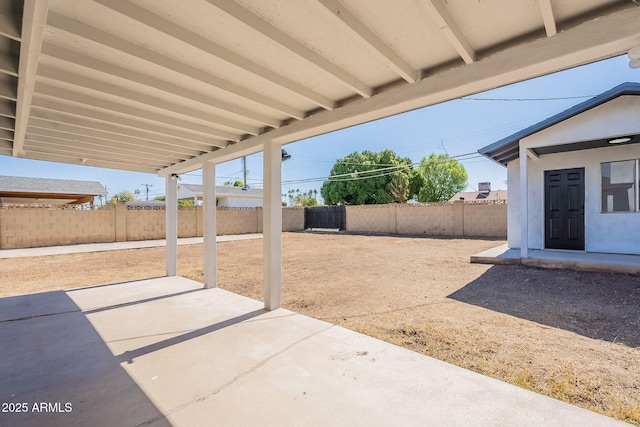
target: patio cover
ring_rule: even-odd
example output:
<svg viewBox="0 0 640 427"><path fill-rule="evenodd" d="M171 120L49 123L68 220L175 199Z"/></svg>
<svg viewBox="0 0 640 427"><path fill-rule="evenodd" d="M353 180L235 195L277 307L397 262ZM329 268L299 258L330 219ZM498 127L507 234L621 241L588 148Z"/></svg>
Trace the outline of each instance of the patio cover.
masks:
<svg viewBox="0 0 640 427"><path fill-rule="evenodd" d="M95 196L107 196L107 191L98 181L66 180L5 176L0 176L0 204L10 203L12 204L33 203L56 204L67 204L74 205L86 203L93 204Z"/></svg>
<svg viewBox="0 0 640 427"><path fill-rule="evenodd" d="M631 0L564 0L465 2L434 0L403 1L309 0L206 0L177 3L167 0L0 0L0 154L35 159L153 173L167 178L167 275L176 275L177 212L175 206L177 174L203 168L205 206L215 206L215 164L264 150L265 303L268 309L279 307L281 228L281 145L313 136L624 53L640 43L640 8ZM215 286L215 242L206 230L215 230L215 209L205 210L205 279L207 286Z"/></svg>

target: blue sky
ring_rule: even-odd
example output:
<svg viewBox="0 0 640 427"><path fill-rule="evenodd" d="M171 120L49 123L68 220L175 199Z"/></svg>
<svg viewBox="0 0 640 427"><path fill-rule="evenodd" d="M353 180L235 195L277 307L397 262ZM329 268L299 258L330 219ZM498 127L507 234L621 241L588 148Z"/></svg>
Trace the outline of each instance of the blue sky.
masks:
<svg viewBox="0 0 640 427"><path fill-rule="evenodd" d="M410 157L415 163L432 153L447 153L453 157L475 152L483 147L624 82L640 80L640 69L629 69L627 56L621 56L436 105L289 144L283 147L293 158L283 164L283 194L291 189L305 192L316 188L319 192L324 177L328 176L335 160L355 151L391 149L403 157ZM149 197L164 194L164 181L155 175L37 161L0 156L0 175L69 179L94 180L106 185L110 195L125 190L132 192L138 188L144 200L146 184L150 184ZM459 158L469 174L468 191L474 190L479 182L490 181L493 189L506 189L506 169L482 157L472 155ZM218 165L216 169L218 183L229 180L242 179L242 160L238 159ZM248 185L258 188L262 186L262 154L247 157ZM182 183L201 183L201 170L182 175ZM313 182L296 182L310 178L320 178Z"/></svg>

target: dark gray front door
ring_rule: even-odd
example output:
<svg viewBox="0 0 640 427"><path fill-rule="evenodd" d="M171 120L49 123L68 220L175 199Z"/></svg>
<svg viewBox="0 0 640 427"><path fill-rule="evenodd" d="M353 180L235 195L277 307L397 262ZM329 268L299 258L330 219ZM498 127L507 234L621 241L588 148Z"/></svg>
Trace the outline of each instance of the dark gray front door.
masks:
<svg viewBox="0 0 640 427"><path fill-rule="evenodd" d="M584 204L585 200L584 179L584 168L576 168L550 171L545 171L545 248L552 249L561 249L584 250L584 233L585 229L584 222Z"/></svg>

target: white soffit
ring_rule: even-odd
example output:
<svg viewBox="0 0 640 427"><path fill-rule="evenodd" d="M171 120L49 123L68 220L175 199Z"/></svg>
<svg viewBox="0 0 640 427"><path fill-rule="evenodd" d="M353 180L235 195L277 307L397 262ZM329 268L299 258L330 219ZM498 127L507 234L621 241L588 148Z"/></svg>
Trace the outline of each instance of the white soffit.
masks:
<svg viewBox="0 0 640 427"><path fill-rule="evenodd" d="M0 0L0 154L28 158L154 173L180 173L200 167L203 161L219 162L259 151L268 140L282 144L620 54L640 43L640 9L630 0L494 0L487 2L440 0L275 0L191 0L178 3L170 0Z"/></svg>

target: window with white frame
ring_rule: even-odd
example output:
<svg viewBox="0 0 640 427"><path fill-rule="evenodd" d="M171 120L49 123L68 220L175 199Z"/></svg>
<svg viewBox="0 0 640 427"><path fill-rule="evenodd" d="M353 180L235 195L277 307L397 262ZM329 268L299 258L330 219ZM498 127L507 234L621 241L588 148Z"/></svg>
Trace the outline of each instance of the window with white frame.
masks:
<svg viewBox="0 0 640 427"><path fill-rule="evenodd" d="M601 213L626 212L638 212L638 160L626 160L621 161L601 163Z"/></svg>

